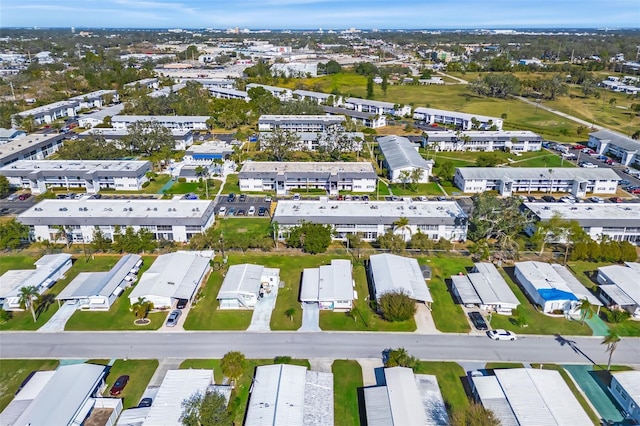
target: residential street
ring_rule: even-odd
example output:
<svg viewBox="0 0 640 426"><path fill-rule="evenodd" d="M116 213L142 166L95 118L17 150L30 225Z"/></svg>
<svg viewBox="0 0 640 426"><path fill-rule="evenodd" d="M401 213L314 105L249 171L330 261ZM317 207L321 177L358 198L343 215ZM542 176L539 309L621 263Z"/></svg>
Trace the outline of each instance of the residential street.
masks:
<svg viewBox="0 0 640 426"><path fill-rule="evenodd" d="M69 358L84 359L117 358L141 359L152 358L219 358L231 349L241 351L249 358L269 358L281 355L303 358L321 357L338 359L373 358L380 357L383 350L387 348L405 347L412 355L425 360L542 362L565 363L589 363L589 358L595 362L606 364L608 356L600 338L577 337L568 339L550 336L522 336L516 341L493 341L484 336L454 335L423 335L404 333L347 333L329 332L317 333L283 332L256 333L248 332L191 332L173 333L151 332L119 332L74 332L54 333L8 332L0 334L0 358ZM613 362L619 364L640 364L640 339L623 338L614 355Z"/></svg>

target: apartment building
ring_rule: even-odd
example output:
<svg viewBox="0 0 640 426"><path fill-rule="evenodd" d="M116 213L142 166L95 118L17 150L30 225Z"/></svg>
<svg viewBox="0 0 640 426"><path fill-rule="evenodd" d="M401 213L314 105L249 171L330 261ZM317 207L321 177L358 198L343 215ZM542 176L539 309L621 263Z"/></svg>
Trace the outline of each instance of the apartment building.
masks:
<svg viewBox="0 0 640 426"><path fill-rule="evenodd" d="M19 138L15 139L0 145L0 167L7 165L19 160L32 160L43 159L57 151L63 144L65 135L56 133L44 134L35 133Z"/></svg>
<svg viewBox="0 0 640 426"><path fill-rule="evenodd" d="M293 99L293 94L291 89L259 84L254 83L246 84L246 90L248 91L253 88L257 88L260 87L271 93L275 97L281 101L288 101Z"/></svg>
<svg viewBox="0 0 640 426"><path fill-rule="evenodd" d="M350 97L345 99L345 108L361 112L377 115L391 115L401 117L409 116L411 113L411 106L395 104L390 102L377 101Z"/></svg>
<svg viewBox="0 0 640 426"><path fill-rule="evenodd" d="M271 132L277 129L295 132L325 132L332 126L338 126L343 127L345 122L345 116L317 115L263 115L259 118L258 125L259 132Z"/></svg>
<svg viewBox="0 0 640 426"><path fill-rule="evenodd" d="M588 145L594 149L599 154L606 155L618 159L622 165L629 166L631 165L640 166L640 142L631 138L614 132L610 130L603 129L589 134L589 138Z"/></svg>
<svg viewBox="0 0 640 426"><path fill-rule="evenodd" d="M338 95L324 93L304 90L294 90L293 95L295 99L312 101L317 103L320 105L326 105L335 107L339 107L343 105L343 100L342 96Z"/></svg>
<svg viewBox="0 0 640 426"><path fill-rule="evenodd" d="M131 124L137 122L149 122L153 121L157 122L162 126L172 130L207 130L208 128L206 123L210 118L210 116L152 116L130 115L118 115L111 118L113 129L126 129Z"/></svg>
<svg viewBox="0 0 640 426"><path fill-rule="evenodd" d="M385 168L388 172L388 177L392 182L401 183L406 172L412 173L416 170L421 170L421 175L416 183L424 183L428 182L431 175L434 164L433 160L426 160L418 153L418 147L407 138L399 136L392 135L378 138L378 146L384 158L383 163ZM412 179L408 179L405 183L409 183Z"/></svg>
<svg viewBox="0 0 640 426"><path fill-rule="evenodd" d="M492 130L502 130L503 122L501 118L485 116L477 114L471 114L437 109L429 108L419 107L414 110L413 118L427 124L437 124L451 125L464 130L473 130L477 129Z"/></svg>
<svg viewBox="0 0 640 426"><path fill-rule="evenodd" d="M530 131L462 131L458 132L450 131L444 131L440 132L428 132L427 145L431 149L438 151L484 151L488 152L495 151L527 152L532 151L541 151L544 139L539 135Z"/></svg>

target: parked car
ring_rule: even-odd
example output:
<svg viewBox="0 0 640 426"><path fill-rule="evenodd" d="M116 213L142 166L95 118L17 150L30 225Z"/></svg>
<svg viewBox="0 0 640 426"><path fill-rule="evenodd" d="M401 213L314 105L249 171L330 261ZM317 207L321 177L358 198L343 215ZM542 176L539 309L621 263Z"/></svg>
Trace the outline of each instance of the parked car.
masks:
<svg viewBox="0 0 640 426"><path fill-rule="evenodd" d="M177 325L178 319L181 315L181 311L179 310L173 310L169 315L166 322L166 326L169 327L173 327Z"/></svg>
<svg viewBox="0 0 640 426"><path fill-rule="evenodd" d="M178 299L176 306L177 309L183 309L187 306L188 300L186 299Z"/></svg>
<svg viewBox="0 0 640 426"><path fill-rule="evenodd" d="M474 312L469 312L468 315L475 328L478 330L488 330L488 326L481 313L476 311L472 311Z"/></svg>
<svg viewBox="0 0 640 426"><path fill-rule="evenodd" d="M271 203L272 199L270 196L265 196L264 201L265 202L269 203L270 201Z"/></svg>
<svg viewBox="0 0 640 426"><path fill-rule="evenodd" d="M255 215L256 210L255 206L250 206L250 208L248 210L248 215L251 216Z"/></svg>
<svg viewBox="0 0 640 426"><path fill-rule="evenodd" d="M18 195L14 194L9 195L6 199L8 201L13 201L17 199L18 197Z"/></svg>
<svg viewBox="0 0 640 426"><path fill-rule="evenodd" d="M577 144L573 146L573 149L578 149L582 150L586 148L586 146L579 144Z"/></svg>
<svg viewBox="0 0 640 426"><path fill-rule="evenodd" d="M487 331L487 336L493 340L505 340L514 341L517 339L517 335L513 332L502 329L495 329L497 330L493 330Z"/></svg>
<svg viewBox="0 0 640 426"><path fill-rule="evenodd" d="M30 198L32 196L29 194L25 193L18 195L18 200L23 201L24 201Z"/></svg>
<svg viewBox="0 0 640 426"><path fill-rule="evenodd" d="M362 197L362 201L369 201L369 196L367 195L363 195Z"/></svg>
<svg viewBox="0 0 640 426"><path fill-rule="evenodd" d="M246 210L244 209L240 209L238 210L236 215L239 216L246 216Z"/></svg>
<svg viewBox="0 0 640 426"><path fill-rule="evenodd" d="M227 207L223 206L218 210L218 215L220 216L224 216L226 213L226 208Z"/></svg>
<svg viewBox="0 0 640 426"><path fill-rule="evenodd" d="M152 398L143 398L138 405L138 409L139 408L151 407L153 400Z"/></svg>
<svg viewBox="0 0 640 426"><path fill-rule="evenodd" d="M640 194L640 188L636 187L636 188L631 189L629 192L635 195L636 195Z"/></svg>
<svg viewBox="0 0 640 426"><path fill-rule="evenodd" d="M115 396L120 395L126 386L129 380L129 376L127 375L123 375L118 377L113 385L110 390L109 393L111 396Z"/></svg>
<svg viewBox="0 0 640 426"><path fill-rule="evenodd" d="M246 200L246 194L241 194L239 197L239 202L245 202Z"/></svg>
<svg viewBox="0 0 640 426"><path fill-rule="evenodd" d="M609 198L610 201L614 203L622 203L623 201L623 199L619 197L613 197Z"/></svg>
<svg viewBox="0 0 640 426"><path fill-rule="evenodd" d="M264 206L260 206L258 212L258 216L265 216L266 214L266 208Z"/></svg>
<svg viewBox="0 0 640 426"><path fill-rule="evenodd" d="M293 200L295 201L299 201L301 198L301 197L299 193L295 193L293 196Z"/></svg>
<svg viewBox="0 0 640 426"><path fill-rule="evenodd" d="M234 202L236 197L235 193L230 193L227 198L227 202Z"/></svg>
<svg viewBox="0 0 640 426"><path fill-rule="evenodd" d="M542 196L541 199L546 202L556 202L556 201L555 197L548 195L544 195L546 196Z"/></svg>
<svg viewBox="0 0 640 426"><path fill-rule="evenodd" d="M593 196L589 198L590 201L594 203L604 203L604 201L601 197L595 196Z"/></svg>
<svg viewBox="0 0 640 426"><path fill-rule="evenodd" d="M528 196L526 197L528 202L535 202L538 200L533 196Z"/></svg>
<svg viewBox="0 0 640 426"><path fill-rule="evenodd" d="M229 208L229 209L227 213L227 216L234 216L236 213L236 209L233 207Z"/></svg>
<svg viewBox="0 0 640 426"><path fill-rule="evenodd" d="M626 179L622 179L624 180L620 180L619 183L620 186L630 185L630 181Z"/></svg>

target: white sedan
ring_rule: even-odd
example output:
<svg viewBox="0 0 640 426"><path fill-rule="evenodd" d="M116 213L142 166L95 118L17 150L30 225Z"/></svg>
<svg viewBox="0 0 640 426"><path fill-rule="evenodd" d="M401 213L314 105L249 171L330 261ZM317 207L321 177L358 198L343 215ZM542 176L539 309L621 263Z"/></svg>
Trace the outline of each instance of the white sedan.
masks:
<svg viewBox="0 0 640 426"><path fill-rule="evenodd" d="M502 329L495 329L497 330L493 330L487 331L487 336L494 340L508 340L513 341L517 339L517 335L515 333Z"/></svg>

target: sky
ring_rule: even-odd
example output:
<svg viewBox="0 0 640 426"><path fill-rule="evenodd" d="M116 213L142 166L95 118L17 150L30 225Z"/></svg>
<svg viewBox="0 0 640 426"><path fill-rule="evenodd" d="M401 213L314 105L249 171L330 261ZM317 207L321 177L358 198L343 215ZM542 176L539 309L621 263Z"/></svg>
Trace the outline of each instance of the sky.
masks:
<svg viewBox="0 0 640 426"><path fill-rule="evenodd" d="M198 28L301 29L341 29L353 27L363 29L438 29L467 28L482 29L507 28L640 28L640 0L65 0L54 2L47 0L0 0L0 27L72 27L151 28Z"/></svg>

